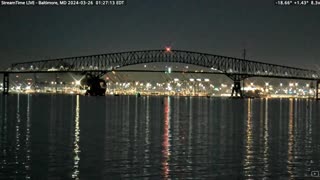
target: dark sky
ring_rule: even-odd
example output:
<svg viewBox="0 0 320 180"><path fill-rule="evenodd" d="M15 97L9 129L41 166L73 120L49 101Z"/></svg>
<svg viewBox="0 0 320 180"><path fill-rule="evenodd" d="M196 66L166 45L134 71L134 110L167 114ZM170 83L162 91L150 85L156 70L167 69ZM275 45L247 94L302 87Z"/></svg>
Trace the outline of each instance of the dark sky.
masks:
<svg viewBox="0 0 320 180"><path fill-rule="evenodd" d="M161 49L168 45L175 49L196 51L236 57L241 57L243 48L247 47L247 57L254 60L287 65L308 68L317 67L320 62L320 7L281 7L275 6L272 0L190 0L128 0L126 6L116 7L0 7L0 63L2 67L13 62L26 61L50 58L63 57L132 50L155 49Z"/></svg>

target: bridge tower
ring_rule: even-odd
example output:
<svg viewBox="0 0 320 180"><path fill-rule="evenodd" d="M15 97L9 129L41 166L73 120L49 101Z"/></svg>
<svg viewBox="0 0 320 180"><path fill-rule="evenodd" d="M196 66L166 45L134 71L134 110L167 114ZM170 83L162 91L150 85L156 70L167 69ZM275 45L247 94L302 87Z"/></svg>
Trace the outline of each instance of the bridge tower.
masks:
<svg viewBox="0 0 320 180"><path fill-rule="evenodd" d="M9 93L9 73L5 72L3 75L3 95L5 95Z"/></svg>
<svg viewBox="0 0 320 180"><path fill-rule="evenodd" d="M233 80L234 84L232 90L231 97L241 97L242 99L243 95L241 88L241 81L243 81L247 78L249 77L246 75L241 75L227 74L228 77Z"/></svg>

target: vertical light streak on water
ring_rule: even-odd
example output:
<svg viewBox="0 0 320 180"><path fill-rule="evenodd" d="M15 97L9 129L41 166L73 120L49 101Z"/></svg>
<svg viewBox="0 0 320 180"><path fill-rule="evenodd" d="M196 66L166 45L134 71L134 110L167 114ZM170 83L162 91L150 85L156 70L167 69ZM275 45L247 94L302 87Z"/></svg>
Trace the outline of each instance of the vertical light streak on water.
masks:
<svg viewBox="0 0 320 180"><path fill-rule="evenodd" d="M127 151L123 151L125 157L125 154L130 154L128 153L130 146L130 130L128 129L132 128L130 126L130 121L128 120L131 120L130 113L130 106L131 108L130 99L131 99L128 95L127 101L126 116L124 118L124 122L125 124L124 129L126 129L122 132L126 135L123 136L126 137L126 143ZM129 165L126 166L129 168ZM106 117L108 117L107 114ZM108 112L107 110L106 112ZM107 126L107 123L106 124Z"/></svg>
<svg viewBox="0 0 320 180"><path fill-rule="evenodd" d="M79 124L80 116L80 110L79 95L77 95L76 100L76 108L75 121L74 144L74 153L73 151L74 157L73 170L72 174L72 178L78 180L79 180L79 170L80 152L80 128Z"/></svg>
<svg viewBox="0 0 320 180"><path fill-rule="evenodd" d="M170 127L170 109L171 111L170 102L170 97L166 97L164 101L164 130L162 146L162 154L163 158L162 163L162 174L164 179L171 179L169 178L170 168L169 164L170 154L170 141L169 141L171 136Z"/></svg>
<svg viewBox="0 0 320 180"><path fill-rule="evenodd" d="M208 147L209 149L209 138L208 133L209 135L208 129L206 127L208 124L209 116L208 109L209 103L207 102L211 102L208 100L204 100L204 103L202 109L203 107L203 113L205 114L203 120L201 124L202 127L199 129L202 130L202 138L201 136L200 142L204 142L203 143L205 147L206 148L203 148L202 152L203 154L207 153L206 151ZM210 160L211 159L207 158L202 160L206 161L203 163L205 163L209 164Z"/></svg>
<svg viewBox="0 0 320 180"><path fill-rule="evenodd" d="M279 122L278 120L279 124L279 126L278 124L279 128L279 132L282 132L282 126L283 128L282 121L282 99L278 100L280 101L279 104L280 108L279 106ZM280 137L278 143L280 144L281 143L281 139Z"/></svg>
<svg viewBox="0 0 320 180"><path fill-rule="evenodd" d="M19 174L18 169L19 164L20 162L19 163L20 160L18 156L19 154L21 144L20 143L20 124L21 120L20 115L20 94L18 94L17 97L17 106L16 121L17 119L16 124L16 137L15 141L16 139L15 158L15 162L17 166L16 167L15 173L18 174Z"/></svg>
<svg viewBox="0 0 320 180"><path fill-rule="evenodd" d="M30 169L31 157L31 141L30 130L31 126L30 117L30 99L31 95L28 94L27 99L27 113L26 130L26 137L25 141L26 151L26 161L25 168L27 173L26 174L26 179L30 179L31 177L31 175L29 173Z"/></svg>
<svg viewBox="0 0 320 180"><path fill-rule="evenodd" d="M48 139L49 137L48 144L48 148L49 164L55 164L57 159L55 158L56 156L57 147L56 144L58 144L57 141L57 132L56 134L58 127L55 125L57 125L56 120L57 120L56 113L57 109L56 108L56 103L57 103L56 99L57 97L53 95L53 96L50 97L50 110L49 129L48 127L49 132ZM49 176L51 176L51 172L54 169L49 166L49 173L48 171Z"/></svg>
<svg viewBox="0 0 320 180"><path fill-rule="evenodd" d="M247 110L247 124L246 131L245 148L245 152L244 167L244 171L245 177L249 177L252 176L251 172L253 169L252 165L253 165L253 141L252 122L252 100L250 99L248 99Z"/></svg>
<svg viewBox="0 0 320 180"><path fill-rule="evenodd" d="M135 112L134 127L134 131L133 148L135 149L133 153L133 162L135 162L139 161L137 155L138 157L138 150L137 152L138 146L137 148L138 144L138 122L139 108L138 110L139 103L139 99L137 96L135 99Z"/></svg>
<svg viewBox="0 0 320 180"><path fill-rule="evenodd" d="M305 135L306 153L308 154L312 154L312 115L313 105L312 101L308 99L307 101L308 105L307 103L306 121L306 131L305 129L306 135ZM307 169L306 170L308 177L310 173L310 172L314 170L309 167L312 167L313 163L312 158L310 155L307 160L306 165L309 168Z"/></svg>
<svg viewBox="0 0 320 180"><path fill-rule="evenodd" d="M269 172L269 155L270 157L269 148L269 130L268 126L269 122L268 117L268 98L266 98L265 101L265 106L264 113L265 111L264 124L264 154L263 152L264 158L263 157L264 165L264 175L267 176Z"/></svg>
<svg viewBox="0 0 320 180"><path fill-rule="evenodd" d="M1 169L3 169L7 167L7 146L8 141L7 138L8 133L7 128L7 96L3 96L2 103L2 122L1 129L2 127L1 138L1 146L2 152Z"/></svg>
<svg viewBox="0 0 320 180"><path fill-rule="evenodd" d="M180 124L180 102L183 102L179 99L181 98L179 96L174 99L174 106L173 104L174 109L173 114L171 118L176 120L174 121L172 121L174 125L173 129L172 127L173 135L174 137L178 139L179 139L178 144L180 144L181 140L181 135L179 126ZM174 142L173 139L175 138L171 138L172 142ZM177 149L178 151L181 149Z"/></svg>
<svg viewBox="0 0 320 180"><path fill-rule="evenodd" d="M293 132L294 128L293 116L293 99L290 99L289 102L289 115L288 132L288 151L287 170L290 177L291 178L293 178L293 150L294 136Z"/></svg>
<svg viewBox="0 0 320 180"><path fill-rule="evenodd" d="M191 97L188 99L190 100L189 103L189 118L188 125L189 123L188 136L188 154L189 160L188 158L189 162L187 163L191 164L187 167L190 167L190 171L192 170L192 166L191 165L193 162L191 156L192 158L192 142L193 128L192 124L193 114L193 104L192 102L193 98Z"/></svg>
<svg viewBox="0 0 320 180"><path fill-rule="evenodd" d="M149 96L147 96L146 111L146 119L145 123L146 121L145 130L146 135L145 140L146 145L150 144L149 133L151 132L149 132L150 116L150 107L149 105L150 101Z"/></svg>
<svg viewBox="0 0 320 180"><path fill-rule="evenodd" d="M146 98L147 99L146 108L146 119L145 124L146 122L145 127L145 149L144 158L146 165L149 165L150 163L150 132L149 127L150 129L150 107L149 102L150 104L150 99L148 95ZM143 168L144 174L148 174L147 169L147 167Z"/></svg>

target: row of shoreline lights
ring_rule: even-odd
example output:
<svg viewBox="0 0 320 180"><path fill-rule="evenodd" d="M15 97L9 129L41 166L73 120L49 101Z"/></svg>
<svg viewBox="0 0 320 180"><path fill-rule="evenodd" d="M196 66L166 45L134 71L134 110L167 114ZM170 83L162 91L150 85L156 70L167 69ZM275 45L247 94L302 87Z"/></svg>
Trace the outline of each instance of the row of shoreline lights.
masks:
<svg viewBox="0 0 320 180"><path fill-rule="evenodd" d="M199 78L195 79L196 78L190 78L189 81L192 82L199 81L197 82L205 81L203 82L208 82L211 80L207 78L203 79ZM77 86L81 85L81 81L79 80L75 80L77 81L72 82L72 85L79 85ZM299 83L289 83L289 87L298 86L299 86ZM181 81L177 78L174 78L174 82L176 82ZM266 82L265 85L266 86L271 86L270 83ZM252 86L254 86L254 83L252 82L249 84ZM310 87L310 83L309 85L307 82L306 87ZM57 83L52 81L51 84L57 84ZM280 83L281 88L283 85L283 83ZM32 84L29 81L28 85Z"/></svg>

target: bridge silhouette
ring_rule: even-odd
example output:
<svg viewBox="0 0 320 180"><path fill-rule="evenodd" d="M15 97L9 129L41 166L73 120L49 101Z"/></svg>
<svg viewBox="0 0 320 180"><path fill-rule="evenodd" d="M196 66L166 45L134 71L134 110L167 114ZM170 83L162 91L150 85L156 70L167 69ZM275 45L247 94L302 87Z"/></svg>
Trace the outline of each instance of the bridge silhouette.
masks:
<svg viewBox="0 0 320 180"><path fill-rule="evenodd" d="M242 97L241 86L241 81L251 77L261 77L274 78L293 79L310 80L316 82L316 98L319 98L318 88L320 83L320 75L317 71L306 69L280 65L224 56L204 53L180 50L142 50L140 51L133 51L112 53L63 58L14 63L4 71L0 71L3 75L3 94L8 94L9 90L9 74L18 73L64 73L68 72L89 74L95 77L100 77L110 71L125 71L130 72L138 70L121 70L121 68L132 65L161 62L168 63L181 63L199 66L211 69L213 71L207 72L196 72L199 73L223 74L229 77L234 83L231 96L238 96ZM193 73L195 72L183 71L173 71L173 73ZM139 72L158 72L160 71L144 70L139 70Z"/></svg>

